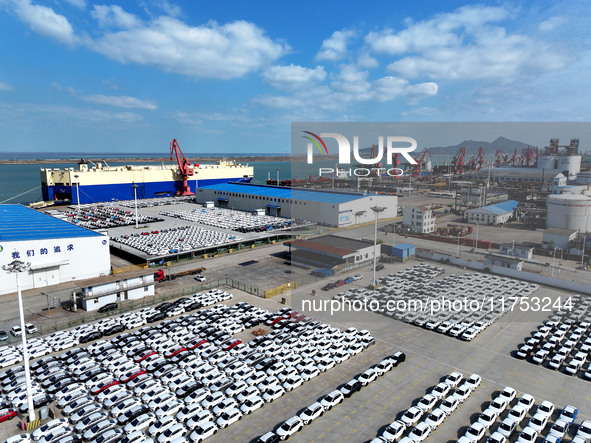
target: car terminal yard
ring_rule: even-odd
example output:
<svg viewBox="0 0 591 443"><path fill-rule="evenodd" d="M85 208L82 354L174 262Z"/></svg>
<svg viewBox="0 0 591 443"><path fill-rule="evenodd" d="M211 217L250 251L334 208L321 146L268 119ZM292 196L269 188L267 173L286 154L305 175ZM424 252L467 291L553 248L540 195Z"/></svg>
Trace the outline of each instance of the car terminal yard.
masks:
<svg viewBox="0 0 591 443"><path fill-rule="evenodd" d="M289 440L299 442L368 442L385 434L389 426L414 407L426 408L416 427L403 430L401 436L430 436L430 441L447 442L459 440L471 427L480 433L478 421L486 427L482 441L494 434L522 398L533 397L534 405L524 414L509 441L514 442L532 421L543 402L549 401L556 407L537 440L547 436L567 405L576 407L579 413L567 433L566 442L585 431L583 421L591 418L591 398L587 380L513 358L516 350L539 331L544 321L559 315L566 321L569 298L576 312L587 297L500 276L470 272L445 264L411 259L404 263L383 263L384 268L377 273L379 287L369 288L371 269L368 265L328 279L314 280L291 291L269 299L260 298L229 287L219 287L220 293L232 293L235 297L221 301L210 297L212 304L183 314L182 308L188 300L167 300L166 304L122 317L131 329L123 332L112 352L103 338L83 336L91 341L77 346L91 350L88 356L79 359L79 364L96 366L117 377L119 384L108 387L112 380L96 378L93 386L84 386L81 397L64 399L57 409L55 400L49 405L61 418L64 410L76 414L74 407L89 400L102 420L131 411L117 406L117 400L129 408L148 406L150 411L137 410L142 420L131 418L127 424L117 421L113 430L102 432L119 434L121 428L137 441L158 431L149 431L166 412L185 421L169 431L171 437L186 428L187 438L197 430L211 442L253 442L269 432L295 432ZM318 335L335 334L339 343L349 343L347 336L353 327L361 340L366 329L376 343L346 345L356 354L338 364L325 359L335 340L325 349L298 351L302 358L316 352L318 367L330 368L314 377L315 369L294 366L296 373L268 361L260 367L268 377L250 380L249 385L265 389L266 399L273 398L273 406L260 407L258 398L249 402L235 390L245 388L237 381L226 385L237 369L244 376L250 369L223 359L238 354L243 346L261 350L268 358L292 358L280 348L293 342L253 345L259 341L252 332L262 328L272 335L293 322L304 326L315 320L330 326ZM225 272L240 273L244 282L265 280L280 273L287 280L306 275L308 270L292 267L289 273L281 273L284 259L278 257L285 247L278 244L244 254L220 256L206 264L208 282ZM227 320L245 306L276 313L289 306L299 313L274 324L251 326L243 330ZM189 411L182 384L188 380L222 388L227 401L217 410L218 395L211 397L202 411ZM355 380L366 385L355 389L340 402L300 427L295 417L306 417L307 410L336 390L355 385ZM437 387L453 372L481 375L481 385L469 393L459 384L433 402L431 395L440 395ZM192 321L205 322L204 326L221 325L211 330L188 329L194 336L206 332L228 351L189 351L190 346L200 347L198 337L191 339L184 331ZM490 324L466 342L456 340L442 324L446 322L462 323L468 330L482 321ZM507 386L516 390L515 397L498 417L490 416L490 407ZM371 371L398 350L407 355L404 363L374 378ZM132 373L137 367L149 373L136 375L138 386L152 378L172 394L145 385L146 393L136 393ZM134 362L127 351L148 352L142 346L155 350L160 358L148 357L146 363ZM0 441L17 433L15 421L0 422ZM447 408L446 398L456 395L464 400L445 418L437 411ZM161 284L167 291L195 284L191 277ZM50 355L63 355L68 348L67 332L53 334L62 350ZM356 274L346 285L322 291L320 287ZM151 224L146 230L161 230L160 223L187 223L179 219ZM275 377L280 378L285 394L268 383ZM141 322L143 317L152 319L153 337ZM494 322L486 319L487 314L504 311ZM353 229L340 234L364 238ZM181 366L188 350L192 356L186 366ZM120 313L106 313L116 324ZM352 313L339 310L349 301ZM136 233L133 226L114 228ZM114 322L103 322L101 328L113 328ZM214 427L230 425L211 436ZM45 379L36 381L41 389L48 385ZM44 320L39 315L33 323L42 326ZM302 383L295 375L313 377ZM162 208L146 208L157 215ZM8 390L20 389L17 380ZM537 310L535 299L545 301ZM124 338L126 350L118 349ZM158 320L160 311L169 317ZM211 365L206 373L200 365ZM574 322L584 321L582 313ZM145 418L151 425L142 428ZM583 338L575 350L581 351ZM44 378L56 376L50 371ZM81 316L81 312L64 315Z"/></svg>

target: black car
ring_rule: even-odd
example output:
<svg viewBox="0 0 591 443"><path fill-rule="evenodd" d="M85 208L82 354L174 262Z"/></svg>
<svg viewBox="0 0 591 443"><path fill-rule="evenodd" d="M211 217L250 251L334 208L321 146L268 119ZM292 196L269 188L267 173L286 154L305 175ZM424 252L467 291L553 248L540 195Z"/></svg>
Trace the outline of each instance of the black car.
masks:
<svg viewBox="0 0 591 443"><path fill-rule="evenodd" d="M351 397L354 393L360 391L362 387L362 383L358 380L357 379L353 379L344 385L340 388L340 392L347 398Z"/></svg>
<svg viewBox="0 0 591 443"><path fill-rule="evenodd" d="M46 395L41 395L33 398L33 405L35 409L45 406L51 403L52 402L52 398L50 396ZM28 403L25 403L19 407L19 412L23 414L27 412L28 410Z"/></svg>
<svg viewBox="0 0 591 443"><path fill-rule="evenodd" d="M256 441L256 443L276 443L280 441L281 440L279 436L274 432L271 431L259 437Z"/></svg>
<svg viewBox="0 0 591 443"><path fill-rule="evenodd" d="M175 395L180 398L184 398L201 388L204 386L201 382L194 381L189 383L188 383L180 387L175 391Z"/></svg>
<svg viewBox="0 0 591 443"><path fill-rule="evenodd" d="M86 343L102 338L103 334L98 331L94 331L87 334L81 336L79 340L80 343Z"/></svg>
<svg viewBox="0 0 591 443"><path fill-rule="evenodd" d="M114 302L113 303L109 303L105 305L98 309L98 312L101 313L105 313L118 309L118 304Z"/></svg>
<svg viewBox="0 0 591 443"><path fill-rule="evenodd" d="M126 329L124 325L120 324L118 324L106 328L102 330L103 335L105 336L117 334L122 332Z"/></svg>
<svg viewBox="0 0 591 443"><path fill-rule="evenodd" d="M329 283L327 284L321 288L323 291L327 291L332 289L336 287L334 283Z"/></svg>
<svg viewBox="0 0 591 443"><path fill-rule="evenodd" d="M384 269L384 265L382 264L378 264L375 269L377 270L375 271L379 271Z"/></svg>
<svg viewBox="0 0 591 443"><path fill-rule="evenodd" d="M47 393L51 395L55 394L56 393L65 387L75 383L78 381L73 377L68 377L60 380L55 383L47 388Z"/></svg>
<svg viewBox="0 0 591 443"><path fill-rule="evenodd" d="M159 311L145 318L148 323L151 323L162 320L167 317L163 311Z"/></svg>
<svg viewBox="0 0 591 443"><path fill-rule="evenodd" d="M165 302L155 307L155 309L160 311L162 312L166 312L171 309L172 306L173 308L173 304L169 302Z"/></svg>
<svg viewBox="0 0 591 443"><path fill-rule="evenodd" d="M394 366L398 366L401 363L405 361L406 357L404 353L404 352L399 351L395 353L389 358L394 362Z"/></svg>

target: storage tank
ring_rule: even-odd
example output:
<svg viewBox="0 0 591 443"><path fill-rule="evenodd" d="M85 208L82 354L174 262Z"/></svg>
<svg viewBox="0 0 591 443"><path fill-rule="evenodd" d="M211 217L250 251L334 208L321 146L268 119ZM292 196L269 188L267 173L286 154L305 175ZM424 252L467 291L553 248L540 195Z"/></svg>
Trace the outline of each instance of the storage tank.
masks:
<svg viewBox="0 0 591 443"><path fill-rule="evenodd" d="M581 156L577 155L578 156L558 156L558 172L568 171L568 178L575 178L580 171L581 167Z"/></svg>
<svg viewBox="0 0 591 443"><path fill-rule="evenodd" d="M582 233L591 233L591 197L580 194L561 194L559 195L549 195L547 198L547 228L555 228L577 230Z"/></svg>
<svg viewBox="0 0 591 443"><path fill-rule="evenodd" d="M557 160L558 156L541 156L538 158L537 167L538 169L553 170L555 170L557 166Z"/></svg>

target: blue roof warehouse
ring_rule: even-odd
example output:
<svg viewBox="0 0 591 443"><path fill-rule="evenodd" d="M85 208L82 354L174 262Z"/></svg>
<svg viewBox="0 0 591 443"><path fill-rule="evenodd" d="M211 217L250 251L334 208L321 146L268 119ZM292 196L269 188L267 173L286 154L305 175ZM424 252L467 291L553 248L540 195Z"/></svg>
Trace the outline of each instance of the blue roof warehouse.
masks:
<svg viewBox="0 0 591 443"><path fill-rule="evenodd" d="M29 208L18 205L0 205L0 266L9 264L16 259L31 264L29 271L19 274L22 290L44 287L68 281L96 277L110 273L109 237L105 235L80 227ZM14 275L0 272L0 294L16 292L16 280Z"/></svg>
<svg viewBox="0 0 591 443"><path fill-rule="evenodd" d="M269 215L309 221L327 226L342 227L373 221L375 216L371 208L376 206L383 207L384 211L378 216L383 219L397 216L397 200L396 196L295 188L290 188L242 183L221 183L197 189L196 196L198 202L213 201L216 206L247 211L264 210L265 214Z"/></svg>

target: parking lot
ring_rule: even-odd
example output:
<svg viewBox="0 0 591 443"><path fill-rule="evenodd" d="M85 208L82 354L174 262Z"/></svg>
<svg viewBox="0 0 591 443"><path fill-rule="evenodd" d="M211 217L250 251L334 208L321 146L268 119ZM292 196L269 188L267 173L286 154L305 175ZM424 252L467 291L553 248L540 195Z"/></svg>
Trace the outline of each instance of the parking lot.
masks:
<svg viewBox="0 0 591 443"><path fill-rule="evenodd" d="M508 312L469 342L464 342L445 334L439 333L377 313L367 313L360 316L332 315L328 312L310 312L306 314L343 331L350 327L369 330L377 342L365 350L274 401L272 405L261 408L207 439L212 442L251 441L271 430L319 399L399 349L404 351L407 357L404 363L380 377L308 425L292 437L293 441L319 442L370 441L382 432L393 421L451 372L457 370L466 376L475 373L483 377L482 385L448 418L432 433L431 441L452 442L463 435L466 429L477 417L494 395L507 386L514 387L518 397L524 393L534 395L537 405L544 400L550 400L558 410L569 404L579 407L578 424L591 416L591 397L587 381L512 358L511 353L550 316L551 312L518 309ZM264 300L232 289L235 297L224 303L229 306L242 301L273 312L284 306L272 299ZM327 282L318 282L301 289L308 294L315 288L318 300L332 300L336 294L343 291L343 287L324 292L319 288ZM540 287L534 295L566 300L571 294ZM389 265L377 275L381 278L419 263ZM443 266L445 273L433 279L440 282L453 273L461 276L464 272L452 267ZM14 432L14 421L0 425L1 438ZM292 303L295 309L300 311L303 296L291 295ZM368 282L367 270L364 280L353 282L346 289L363 287ZM254 337L248 330L234 335L246 342ZM522 429L532 416L528 416L518 430ZM578 427L574 426L570 434L571 438ZM551 420L558 419L556 412ZM491 430L498 426L498 420ZM515 433L511 441L518 437Z"/></svg>

